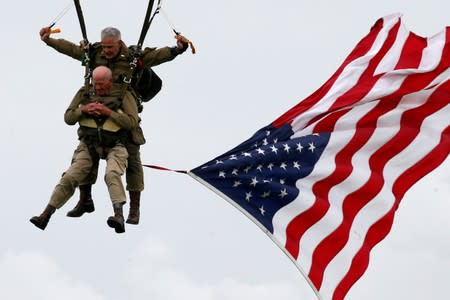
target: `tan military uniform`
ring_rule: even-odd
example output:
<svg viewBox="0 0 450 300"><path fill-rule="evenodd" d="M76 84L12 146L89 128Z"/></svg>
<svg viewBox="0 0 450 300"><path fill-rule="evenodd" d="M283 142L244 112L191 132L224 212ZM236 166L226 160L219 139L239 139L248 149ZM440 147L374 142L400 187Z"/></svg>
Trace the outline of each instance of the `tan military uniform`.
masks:
<svg viewBox="0 0 450 300"><path fill-rule="evenodd" d="M64 117L66 124L73 125L79 122L80 126L78 132L80 143L74 153L70 167L63 175L51 196L49 204L57 208L63 206L73 194L76 188L89 174L92 168L96 156L106 159L105 181L107 185L112 203L122 203L126 201L125 190L121 181L121 177L124 173L127 166L128 152L125 146L125 141L130 131L137 127L139 118L135 101L131 93L126 92L125 96L122 101L117 97L111 95L105 96L92 96L88 99L83 97L74 98L66 111ZM103 123L99 123L85 116L82 112L82 106L89 102L100 102L114 110L108 118Z"/></svg>
<svg viewBox="0 0 450 300"><path fill-rule="evenodd" d="M144 190L144 176L140 154L140 145L145 144L145 140L142 129L139 125L136 129L131 132L131 136L126 145L127 149L129 153L128 166L126 173L127 190L140 192ZM109 60L105 57L100 49L96 49L94 63L92 69L100 65L109 67L112 71L113 75L113 81L117 84L122 84L130 69L130 55L129 50L124 44L119 55ZM169 47L157 48L145 48L142 52L141 56L144 68L155 66L172 60L176 57ZM84 58L84 51L82 47L64 39L57 39L49 38L46 44L59 52L80 61ZM97 173L98 161L94 160L94 164L90 174L80 185L95 184L97 177ZM81 96L82 91L79 91L74 99Z"/></svg>

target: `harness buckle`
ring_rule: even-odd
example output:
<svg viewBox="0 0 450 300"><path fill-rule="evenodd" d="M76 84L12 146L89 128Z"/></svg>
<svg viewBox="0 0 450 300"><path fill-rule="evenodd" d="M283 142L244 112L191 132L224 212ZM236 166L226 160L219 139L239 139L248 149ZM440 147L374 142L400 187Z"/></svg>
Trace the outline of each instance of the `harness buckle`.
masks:
<svg viewBox="0 0 450 300"><path fill-rule="evenodd" d="M131 82L131 76L128 80L127 77L124 77L123 82L127 84L130 84Z"/></svg>
<svg viewBox="0 0 450 300"><path fill-rule="evenodd" d="M136 68L137 64L137 59L136 56L133 60L133 61L130 62L130 66L132 69Z"/></svg>

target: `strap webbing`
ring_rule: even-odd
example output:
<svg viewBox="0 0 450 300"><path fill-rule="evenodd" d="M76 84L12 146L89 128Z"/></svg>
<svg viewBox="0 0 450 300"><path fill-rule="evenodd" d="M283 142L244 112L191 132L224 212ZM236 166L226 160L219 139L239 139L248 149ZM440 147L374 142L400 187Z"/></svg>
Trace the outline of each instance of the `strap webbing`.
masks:
<svg viewBox="0 0 450 300"><path fill-rule="evenodd" d="M78 17L84 41L88 44L88 40L87 36L85 23L82 11L79 0L74 0L74 2Z"/></svg>
<svg viewBox="0 0 450 300"><path fill-rule="evenodd" d="M77 15L79 20L81 31L82 31L83 41L84 54L85 56L82 63L84 64L85 68L84 84L85 86L85 95L89 95L89 85L91 72L90 68L89 47L89 42L87 36L86 28L84 19L81 7L79 0L74 0L75 8L76 6Z"/></svg>
<svg viewBox="0 0 450 300"><path fill-rule="evenodd" d="M153 19L155 15L159 13L161 2L161 0L158 0L157 7L155 11L152 16L152 11L154 3L154 0L149 0L149 2L144 20L139 39L135 51L133 51L133 58L130 64L130 68L124 80L121 91L121 97L123 98L128 87L131 83L132 78L134 74L137 64L137 62L141 54L142 46L147 33L149 29Z"/></svg>
<svg viewBox="0 0 450 300"><path fill-rule="evenodd" d="M141 50L142 45L146 35L150 26L150 22L152 9L154 4L154 0L149 0L149 2L144 20L142 28L139 39L137 44L138 48L138 50Z"/></svg>

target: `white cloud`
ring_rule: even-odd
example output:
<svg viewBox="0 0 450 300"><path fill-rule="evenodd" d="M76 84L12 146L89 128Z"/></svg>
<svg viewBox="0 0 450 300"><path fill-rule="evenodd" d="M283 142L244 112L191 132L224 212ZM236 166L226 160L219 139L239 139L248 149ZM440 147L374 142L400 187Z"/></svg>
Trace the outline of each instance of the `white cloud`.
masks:
<svg viewBox="0 0 450 300"><path fill-rule="evenodd" d="M86 300L104 300L93 288L84 283L72 278L62 270L62 268L49 258L37 253L29 252L19 253L20 254L6 253L0 259L0 284L1 298L11 300L77 300L81 299Z"/></svg>
<svg viewBox="0 0 450 300"><path fill-rule="evenodd" d="M204 275L205 280L201 282L196 281L174 264L175 260L170 248L160 241L156 240L148 240L136 251L135 258L130 266L129 270L130 274L126 276L131 291L129 300L140 299L165 300L170 299L221 300L237 300L242 299L249 300L290 299L313 299L310 292L306 290L304 295L299 295L299 288L287 283L279 281L275 278L268 278L266 282L253 283L247 282L239 282L233 279L223 279L212 282L208 281L208 274Z"/></svg>

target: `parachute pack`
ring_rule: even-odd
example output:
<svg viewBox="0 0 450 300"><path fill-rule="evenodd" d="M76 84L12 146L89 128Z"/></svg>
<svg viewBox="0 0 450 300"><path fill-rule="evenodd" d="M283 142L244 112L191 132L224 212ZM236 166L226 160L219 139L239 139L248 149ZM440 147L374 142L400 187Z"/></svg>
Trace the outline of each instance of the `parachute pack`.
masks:
<svg viewBox="0 0 450 300"><path fill-rule="evenodd" d="M134 89L140 98L143 102L147 102L154 98L158 92L162 89L162 81L160 77L150 68L143 68L143 69L138 79L137 77L134 84L133 79L131 84Z"/></svg>

